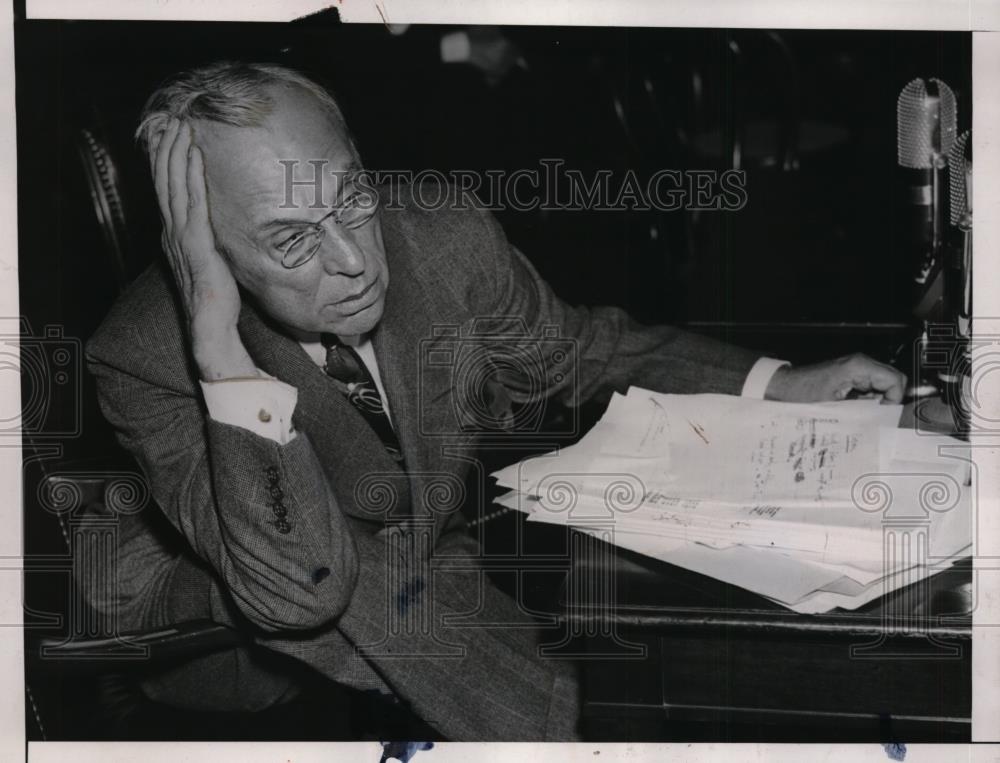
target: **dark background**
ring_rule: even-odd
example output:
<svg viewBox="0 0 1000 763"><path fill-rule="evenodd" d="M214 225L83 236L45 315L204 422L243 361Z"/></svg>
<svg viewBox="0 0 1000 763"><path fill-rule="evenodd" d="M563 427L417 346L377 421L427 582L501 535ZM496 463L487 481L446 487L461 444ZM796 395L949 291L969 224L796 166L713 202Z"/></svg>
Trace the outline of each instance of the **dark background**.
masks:
<svg viewBox="0 0 1000 763"><path fill-rule="evenodd" d="M415 26L395 37L382 25L342 27L323 19L292 25L18 21L15 27L19 188L19 268L21 311L36 336L56 325L77 349L95 329L115 297L117 287L78 155L80 129L92 129L111 146L121 177L134 271L159 254L159 220L144 158L131 139L143 101L162 80L180 69L226 57L278 62L299 68L331 89L340 102L369 169L538 169L543 158L556 158L586 174L609 168L617 179L630 167L642 178L659 169L727 169L726 137L745 128L748 205L740 212L499 212L509 238L530 258L559 295L571 303L622 305L644 322L676 322L799 363L862 349L883 360L912 338L911 256L902 245L896 158L896 97L913 77L940 77L957 94L960 131L971 125L971 34L934 32L705 30L504 27L498 32L517 46L527 65L491 79L473 65L441 63L439 39L454 28ZM65 395L49 408L43 430L80 418L82 437L48 438L69 460L113 453L112 436L97 409L92 382L83 375L77 393ZM40 472L25 464L26 555L62 553L55 518L32 504ZM781 169L775 135L791 123L800 134L796 169ZM58 574L28 577L29 594L43 585L66 591Z"/></svg>
<svg viewBox="0 0 1000 763"><path fill-rule="evenodd" d="M142 103L155 86L178 69L224 57L277 61L301 68L330 87L340 101L370 168L437 169L539 168L539 159L555 157L587 174L599 168L647 174L661 168L726 168L727 159L704 147L735 123L776 123L790 101L805 141L819 145L799 152L800 168L792 173L747 162L748 205L740 212L702 213L693 224L684 213L504 212L499 215L509 234L568 302L621 304L648 321L898 322L908 320L908 266L895 240L895 101L901 87L916 76L943 78L958 94L960 129L971 121L971 35L963 33L909 32L781 31L794 65L789 67L763 31L509 27L500 30L522 50L529 70L514 69L495 85L473 66L441 63L437 41L452 28L418 26L396 38L382 26L60 22L19 23L16 39L22 305L35 324L60 322L86 337L108 304L100 270L101 242L75 153L76 132L81 126L100 127L117 151L140 257L156 256L159 230L145 163L130 139ZM733 36L743 52L738 62L727 51ZM700 104L691 93L694 74L702 81ZM651 242L649 226L658 224L665 234ZM645 98L646 81L656 94Z"/></svg>
<svg viewBox="0 0 1000 763"><path fill-rule="evenodd" d="M224 57L276 61L300 68L334 91L357 138L365 163L372 169L538 169L543 158L557 158L586 175L608 168L618 180L628 168L642 178L659 169L725 169L732 165L721 150L725 136L742 127L764 138L748 140L744 158L748 203L740 212L499 212L510 239L525 252L560 295L571 303L622 305L644 322L678 322L795 362L860 349L884 358L910 338L912 257L901 243L894 104L901 88L912 78L938 76L957 94L960 131L971 124L971 35L966 33L790 30L771 33L761 30L506 27L498 31L517 45L527 64L494 83L470 64L442 64L438 41L455 27L415 26L395 37L382 25L340 26L321 19L305 25L19 21L16 31L21 311L38 335L50 323L85 342L117 293L77 152L80 128L89 128L106 139L119 165L135 271L159 253L159 222L145 161L131 139L144 98L165 78L183 68ZM788 122L799 130L798 170L772 166L778 150L773 128ZM100 429L104 423L84 404L84 430ZM84 380L83 401L93 401L89 380Z"/></svg>

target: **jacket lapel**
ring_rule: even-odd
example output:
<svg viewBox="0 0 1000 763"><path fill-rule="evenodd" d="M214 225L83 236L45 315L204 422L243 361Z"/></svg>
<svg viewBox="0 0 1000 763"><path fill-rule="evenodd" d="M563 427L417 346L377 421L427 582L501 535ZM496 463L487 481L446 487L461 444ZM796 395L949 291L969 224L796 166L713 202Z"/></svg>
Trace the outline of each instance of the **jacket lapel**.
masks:
<svg viewBox="0 0 1000 763"><path fill-rule="evenodd" d="M407 247L411 246L396 228L392 217L387 215L382 227L389 265L390 279L383 317L372 336L372 344L407 467L412 498L411 511L413 516L434 521L435 530L439 533L444 516L431 510L427 498L436 494L432 484L447 471L441 455L439 441L421 430L424 420L419 407L426 402L421 395L422 371L420 359L427 339L431 337L434 318L432 314L433 295L427 294L419 275L413 271L415 259Z"/></svg>
<svg viewBox="0 0 1000 763"><path fill-rule="evenodd" d="M408 489L400 492L397 488L406 487L405 479L398 467L387 455L380 440L358 411L341 394L332 380L312 360L298 342L284 335L262 318L259 312L244 298L239 324L240 334L248 351L258 367L267 373L295 387L298 391L298 403L292 420L296 430L308 434L341 506L350 515L370 521L383 520L377 507L367 507L357 497L365 494L362 488L373 479L393 482L402 503L409 503Z"/></svg>

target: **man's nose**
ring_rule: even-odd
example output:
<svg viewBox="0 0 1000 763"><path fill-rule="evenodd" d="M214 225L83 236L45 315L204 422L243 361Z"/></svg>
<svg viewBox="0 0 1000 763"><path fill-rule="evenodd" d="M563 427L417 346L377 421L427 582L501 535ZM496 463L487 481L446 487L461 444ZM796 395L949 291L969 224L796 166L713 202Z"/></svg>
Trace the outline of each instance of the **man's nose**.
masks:
<svg viewBox="0 0 1000 763"><path fill-rule="evenodd" d="M366 262L363 250L350 234L342 230L337 225L332 225L333 230L328 230L322 242L318 253L325 271L331 275L339 275L356 276L362 274L365 269Z"/></svg>

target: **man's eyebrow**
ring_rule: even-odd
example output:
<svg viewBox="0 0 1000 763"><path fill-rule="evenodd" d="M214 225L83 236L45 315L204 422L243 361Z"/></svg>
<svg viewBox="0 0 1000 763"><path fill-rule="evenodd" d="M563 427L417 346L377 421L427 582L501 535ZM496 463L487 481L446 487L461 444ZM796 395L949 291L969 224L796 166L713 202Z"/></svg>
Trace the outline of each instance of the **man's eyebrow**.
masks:
<svg viewBox="0 0 1000 763"><path fill-rule="evenodd" d="M297 218L274 218L266 221L257 226L257 233L263 233L273 229L288 226L301 226L306 227L317 224L321 220L327 217L332 211L330 207L323 206L319 209L324 213L318 220L305 220ZM333 172L332 175L348 179L362 172L363 168L356 160L352 160L344 169Z"/></svg>

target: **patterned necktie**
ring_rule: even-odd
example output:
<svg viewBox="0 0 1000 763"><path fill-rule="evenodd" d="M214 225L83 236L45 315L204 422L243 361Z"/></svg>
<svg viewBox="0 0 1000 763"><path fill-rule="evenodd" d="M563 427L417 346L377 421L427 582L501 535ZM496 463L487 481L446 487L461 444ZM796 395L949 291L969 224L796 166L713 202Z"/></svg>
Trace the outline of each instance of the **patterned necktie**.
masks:
<svg viewBox="0 0 1000 763"><path fill-rule="evenodd" d="M334 379L339 389L362 415L378 436L392 459L405 469L402 452L377 387L374 381L360 357L353 348L340 342L336 336L331 334L321 334L321 341L326 350L325 372Z"/></svg>

